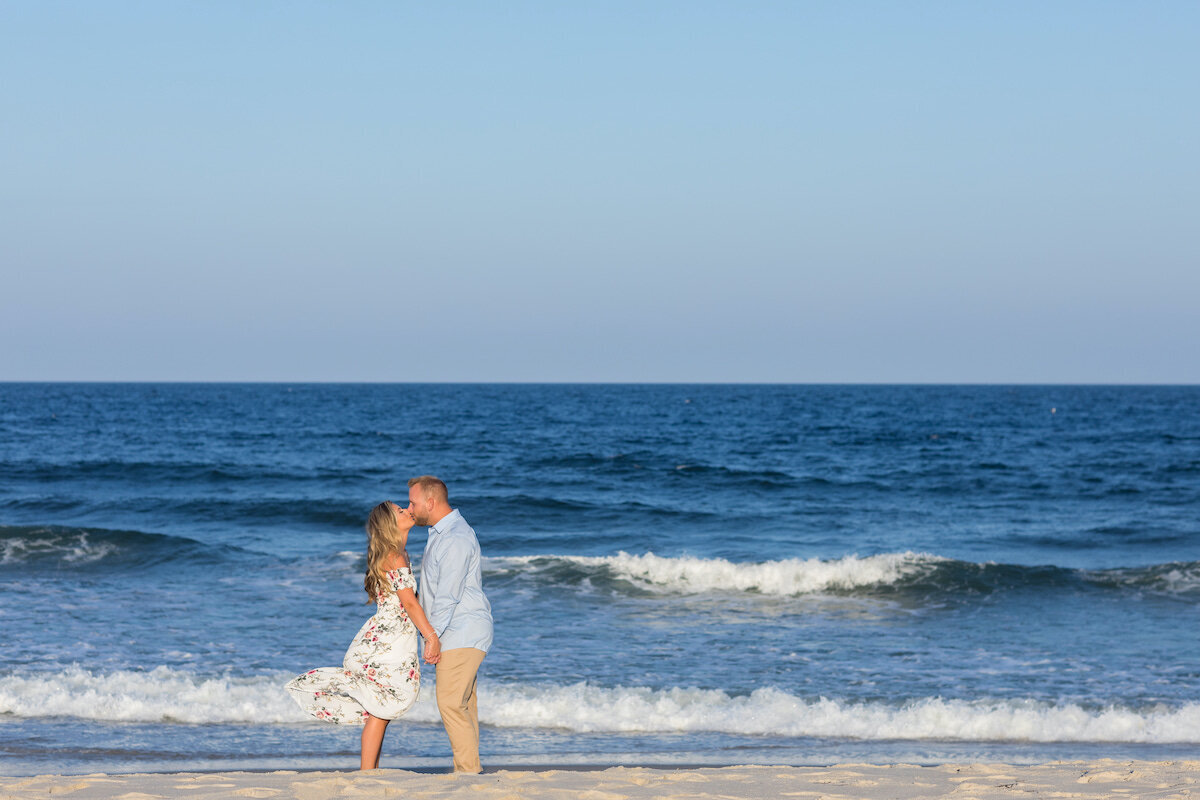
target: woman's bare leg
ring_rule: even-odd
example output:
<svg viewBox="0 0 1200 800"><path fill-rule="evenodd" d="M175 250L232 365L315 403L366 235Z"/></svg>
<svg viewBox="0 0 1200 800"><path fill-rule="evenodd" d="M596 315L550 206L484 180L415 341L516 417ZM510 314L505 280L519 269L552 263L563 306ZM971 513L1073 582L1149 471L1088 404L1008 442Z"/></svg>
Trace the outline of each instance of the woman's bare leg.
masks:
<svg viewBox="0 0 1200 800"><path fill-rule="evenodd" d="M381 750L384 737L389 720L368 715L361 737L361 769L365 770L378 768Z"/></svg>

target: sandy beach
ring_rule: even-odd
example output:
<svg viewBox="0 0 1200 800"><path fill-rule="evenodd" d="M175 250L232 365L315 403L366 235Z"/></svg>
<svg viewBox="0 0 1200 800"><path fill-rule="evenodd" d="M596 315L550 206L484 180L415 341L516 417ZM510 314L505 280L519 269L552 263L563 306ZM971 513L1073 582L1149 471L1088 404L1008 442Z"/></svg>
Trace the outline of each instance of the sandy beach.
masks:
<svg viewBox="0 0 1200 800"><path fill-rule="evenodd" d="M332 798L436 798L467 797L482 800L619 800L626 798L761 800L768 798L856 799L1057 797L1062 798L1200 798L1200 761L1160 762L1100 760L1025 766L997 764L951 764L938 766L843 764L827 767L742 766L692 769L612 768L601 770L493 771L478 775L435 775L388 769L365 772L299 772L295 771L58 776L0 778L0 800L67 796L81 800L92 798L119 798L123 800L152 800L156 798L298 798L305 800Z"/></svg>

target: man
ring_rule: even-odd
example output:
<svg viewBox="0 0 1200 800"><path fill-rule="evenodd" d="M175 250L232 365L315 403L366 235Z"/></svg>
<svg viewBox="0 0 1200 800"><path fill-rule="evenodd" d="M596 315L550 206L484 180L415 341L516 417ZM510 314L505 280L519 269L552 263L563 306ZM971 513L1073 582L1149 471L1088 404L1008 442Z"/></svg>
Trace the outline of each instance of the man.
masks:
<svg viewBox="0 0 1200 800"><path fill-rule="evenodd" d="M476 695L476 678L479 667L492 641L493 627L490 605L482 590L481 555L476 535L458 511L449 505L446 484L432 475L409 479L409 511L416 524L429 526L428 538L422 561L419 590L420 603L441 644L441 655L425 661L436 665L436 693L438 708L452 748L455 772L480 773L478 717Z"/></svg>

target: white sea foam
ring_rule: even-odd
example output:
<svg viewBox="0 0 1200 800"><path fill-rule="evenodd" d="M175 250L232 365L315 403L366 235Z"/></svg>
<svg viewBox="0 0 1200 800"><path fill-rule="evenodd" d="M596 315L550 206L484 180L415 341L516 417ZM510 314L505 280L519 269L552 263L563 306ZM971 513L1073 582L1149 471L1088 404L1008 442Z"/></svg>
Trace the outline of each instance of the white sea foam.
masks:
<svg viewBox="0 0 1200 800"><path fill-rule="evenodd" d="M0 676L0 712L20 717L52 717L61 716L110 721L173 721L193 723L219 722L286 721L278 712L284 707L268 693L269 685L261 678L203 678L161 666L147 672L123 671L96 674L78 667L72 667L57 673L27 673Z"/></svg>
<svg viewBox="0 0 1200 800"><path fill-rule="evenodd" d="M5 565L24 562L32 558L56 557L65 562L75 564L84 564L99 560L117 550L116 544L108 542L89 542L87 531L74 534L63 534L47 530L31 532L27 535L7 538L0 545L0 563Z"/></svg>
<svg viewBox="0 0 1200 800"><path fill-rule="evenodd" d="M579 684L562 687L493 686L488 689L485 718L494 725L528 727L559 727L582 732L661 732L710 731L750 735L879 739L937 739L979 741L1092 741L1174 743L1200 741L1200 704L1192 703L1176 709L1162 708L1142 712L1114 707L1092 711L1076 705L1053 706L1031 701L969 701L928 698L902 705L848 702L821 698L806 700L774 688L762 688L746 696L731 696L721 691L677 688L661 691L639 688L603 688Z"/></svg>
<svg viewBox="0 0 1200 800"><path fill-rule="evenodd" d="M0 713L23 717L71 717L106 721L208 723L276 723L301 722L309 719L281 687L292 675L202 677L186 671L160 666L148 671L121 670L107 673L96 673L74 666L57 673L19 673L0 677ZM421 714L431 722L439 718L431 699L429 713Z"/></svg>
<svg viewBox="0 0 1200 800"><path fill-rule="evenodd" d="M1200 591L1200 563L1192 562L1188 564L1183 564L1167 569L1161 570L1149 584L1150 588L1169 594L1188 594Z"/></svg>
<svg viewBox="0 0 1200 800"><path fill-rule="evenodd" d="M882 554L862 558L852 555L833 560L799 559L738 563L725 560L690 557L663 557L651 553L632 555L622 551L612 556L589 557L579 556L530 556L491 558L486 560L489 569L504 571L545 568L567 563L593 569L606 569L615 577L629 581L646 590L689 594L716 591L756 592L765 595L790 596L889 584L929 571L937 564L949 560L934 555L910 552Z"/></svg>
<svg viewBox="0 0 1200 800"><path fill-rule="evenodd" d="M773 687L742 696L694 688L651 689L635 687L598 687L583 683L564 686L489 682L480 686L480 721L490 725L521 728L556 728L576 732L653 733L708 731L747 735L881 739L933 739L977 741L1200 743L1200 703L1137 710L1119 707L1088 709L1074 704L1056 705L1023 700L971 701L928 698L902 704L862 703L820 698L802 698ZM239 677L203 677L162 666L146 672L124 671L96 674L74 666L60 673L24 673L0 677L0 714L38 718L62 716L107 721L270 724L316 722L301 712L281 686L291 675L280 674ZM439 718L429 682L406 720L436 724Z"/></svg>

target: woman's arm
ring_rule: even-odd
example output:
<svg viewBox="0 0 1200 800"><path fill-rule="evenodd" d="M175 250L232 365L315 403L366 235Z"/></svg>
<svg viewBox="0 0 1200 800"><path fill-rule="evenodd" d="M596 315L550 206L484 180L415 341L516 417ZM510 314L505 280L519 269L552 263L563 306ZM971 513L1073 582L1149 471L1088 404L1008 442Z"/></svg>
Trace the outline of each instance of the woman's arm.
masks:
<svg viewBox="0 0 1200 800"><path fill-rule="evenodd" d="M440 658L440 642L434 629L428 620L417 598L414 590L410 588L405 588L398 591L397 595L409 618L425 640L424 658L427 663L436 664ZM393 553L385 564L389 569L404 568L410 568L406 553Z"/></svg>
<svg viewBox="0 0 1200 800"><path fill-rule="evenodd" d="M440 657L440 642L434 630L417 599L414 590L410 588L404 588L397 592L400 601L409 617L425 640L424 657L427 663L436 664Z"/></svg>

